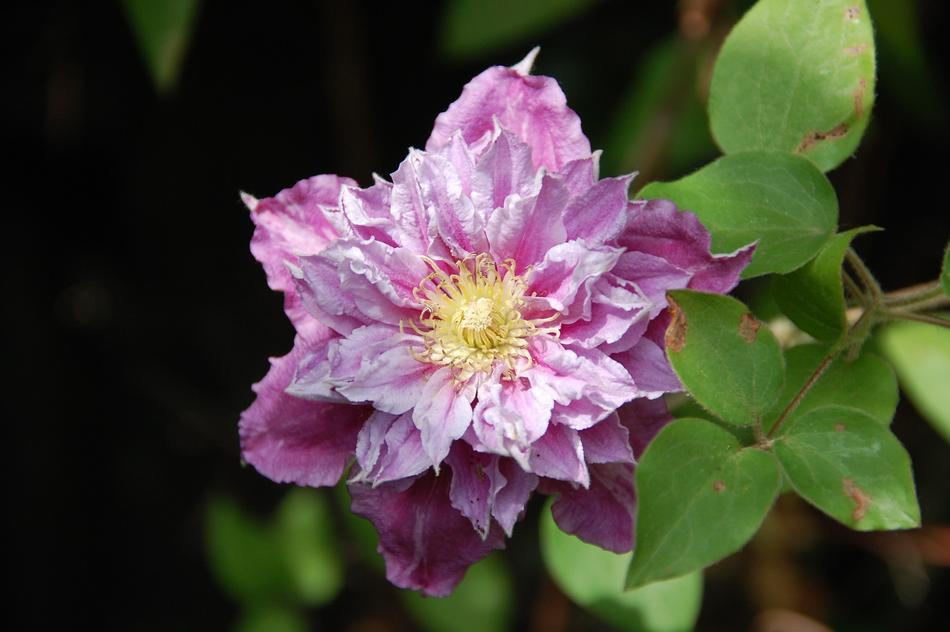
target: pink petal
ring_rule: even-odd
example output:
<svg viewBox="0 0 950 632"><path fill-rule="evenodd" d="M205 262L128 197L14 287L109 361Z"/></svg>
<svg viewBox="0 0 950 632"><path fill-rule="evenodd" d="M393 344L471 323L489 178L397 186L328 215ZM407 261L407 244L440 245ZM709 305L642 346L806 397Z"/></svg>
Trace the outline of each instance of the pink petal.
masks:
<svg viewBox="0 0 950 632"><path fill-rule="evenodd" d="M298 256L316 254L339 235L325 216L328 209L337 207L342 186L356 186L352 180L332 175L319 175L299 182L273 197L258 200L246 194L241 195L250 212L255 229L251 244L251 253L264 267L270 288L285 293L285 310L293 323L301 330L304 322L312 320L302 307L296 295L294 282L284 262L296 262Z"/></svg>
<svg viewBox="0 0 950 632"><path fill-rule="evenodd" d="M709 233L693 213L678 210L672 202L664 200L630 202L626 227L618 240L619 244L631 251L641 252L663 258L691 275L690 288L703 291L724 293L732 289L738 281L740 273L748 263L754 251L754 245L744 247L731 254L715 255L710 254L711 240Z"/></svg>
<svg viewBox="0 0 950 632"><path fill-rule="evenodd" d="M427 206L421 189L422 179L419 170L424 154L412 149L407 157L392 175L393 185L391 200L391 212L394 222L391 237L400 245L415 253L447 258L448 253L437 238L436 224L431 211Z"/></svg>
<svg viewBox="0 0 950 632"><path fill-rule="evenodd" d="M460 438L466 431L472 419L472 401L475 395L475 387L470 383L456 383L453 371L450 367L443 367L431 374L425 384L413 413L413 420L416 426L421 432L422 443L432 465L436 468L447 455L453 441Z"/></svg>
<svg viewBox="0 0 950 632"><path fill-rule="evenodd" d="M625 226L628 200L628 188L634 176L630 175L617 178L609 178L598 181L585 192L572 200L564 214L564 223L569 240L581 239L590 244L603 244L617 237Z"/></svg>
<svg viewBox="0 0 950 632"><path fill-rule="evenodd" d="M380 535L378 550L385 558L387 579L399 587L421 591L430 596L447 596L459 582L470 565L486 556L491 550L503 548L504 538L500 529L492 528L484 539L473 529L470 521L453 508L450 501L451 471L447 470L440 475L426 474L407 487L403 482L388 483L374 488L367 484L351 483L349 488L352 499L352 511L370 520Z"/></svg>
<svg viewBox="0 0 950 632"><path fill-rule="evenodd" d="M512 459L500 458L498 462L499 472L506 482L504 486L496 493L492 509L492 515L508 536L512 535L514 525L520 518L531 495L539 483L539 479L536 475L526 472Z"/></svg>
<svg viewBox="0 0 950 632"><path fill-rule="evenodd" d="M523 371L514 380L500 379L500 369L482 383L478 391L478 404L476 408L473 427L481 443L494 453L513 457L527 470L528 466L527 455L531 445L546 432L554 400L554 393L545 383L534 380L534 368Z"/></svg>
<svg viewBox="0 0 950 632"><path fill-rule="evenodd" d="M549 424L547 432L537 441L532 444L529 460L529 470L539 476L576 483L586 488L590 483L589 473L585 460L581 440L577 431L559 424Z"/></svg>
<svg viewBox="0 0 950 632"><path fill-rule="evenodd" d="M477 254L488 251L488 243L485 235L484 216L477 213L472 201L464 192L462 182L452 163L447 159L440 156L428 154L423 156L418 167L421 197L427 209L434 209L434 219L439 234L454 256L461 259L470 254Z"/></svg>
<svg viewBox="0 0 950 632"><path fill-rule="evenodd" d="M569 161L590 156L590 143L583 134L579 117L566 106L566 98L555 80L547 77L526 75L526 64L513 68L491 67L466 84L459 99L437 117L433 131L426 145L427 151L435 151L444 146L455 131L461 131L463 137L470 145L475 144L492 134L496 117L502 127L512 132L531 147L534 166L556 171Z"/></svg>
<svg viewBox="0 0 950 632"><path fill-rule="evenodd" d="M610 356L624 366L633 379L637 392L637 397L644 397L654 399L668 392L678 392L683 390L683 386L671 367L663 349L649 338L641 338L630 350Z"/></svg>
<svg viewBox="0 0 950 632"><path fill-rule="evenodd" d="M577 241L558 244L547 250L543 260L535 269L529 279L529 291L544 299L553 309L569 315L567 322L590 316L591 288L603 274L609 272L622 254L621 249L605 246L592 247Z"/></svg>
<svg viewBox="0 0 950 632"><path fill-rule="evenodd" d="M337 482L356 446L357 434L369 411L364 407L303 400L284 393L300 359L306 352L299 337L291 353L281 358L271 360L272 366L263 380L252 387L257 395L256 401L241 415L239 427L243 458L264 475L277 482L292 482L300 485L317 486L333 485Z"/></svg>
<svg viewBox="0 0 950 632"><path fill-rule="evenodd" d="M370 482L373 486L418 475L430 467L430 461L422 447L420 433L413 423L411 412L398 416L376 411L366 422L360 431L357 443L356 454L361 471L351 481L356 482Z"/></svg>
<svg viewBox="0 0 950 632"><path fill-rule="evenodd" d="M538 184L537 174L531 162L530 148L511 133L502 130L486 152L478 161L472 182L471 198L479 212L487 219L495 209L503 208L510 195L526 198L532 195Z"/></svg>
<svg viewBox="0 0 950 632"><path fill-rule="evenodd" d="M453 507L470 520L473 526L483 539L487 537L492 524L492 510L497 492L506 482L498 468L499 456L475 452L465 442L457 441L453 445L446 462L452 468L452 480L450 488L450 500Z"/></svg>
<svg viewBox="0 0 950 632"><path fill-rule="evenodd" d="M340 278L338 261L322 253L316 256L302 257L299 260L300 267L293 273L296 293L307 312L320 322L324 323L337 332L347 335L355 329L372 321L359 311L352 295L344 289Z"/></svg>
<svg viewBox="0 0 950 632"><path fill-rule="evenodd" d="M625 553L633 548L634 520L636 501L633 480L633 466L627 462L590 465L590 489L573 488L563 483L547 488L561 494L552 506L552 511L555 521L562 530L574 535L587 542L617 553Z"/></svg>
<svg viewBox="0 0 950 632"><path fill-rule="evenodd" d="M510 197L505 206L495 210L487 221L486 232L491 249L497 260L514 259L520 270L540 262L548 250L565 241L566 235L562 220L563 211L569 199L568 190L559 180L549 176L544 176L538 195L529 198Z"/></svg>
<svg viewBox="0 0 950 632"><path fill-rule="evenodd" d="M619 415L615 412L591 427L579 432L584 451L585 459L588 464L597 463L613 463L617 462L634 464L635 460L629 441L629 434L627 428L620 423Z"/></svg>
<svg viewBox="0 0 950 632"><path fill-rule="evenodd" d="M390 210L393 185L375 175L375 182L373 186L364 189L352 188L344 188L341 198L341 209L352 230L352 235L364 240L372 238L392 246L397 245L390 235L394 232L394 224ZM351 235L340 235L346 237Z"/></svg>
<svg viewBox="0 0 950 632"><path fill-rule="evenodd" d="M432 365L418 361L410 352L413 347L421 347L421 341L418 336L403 334L394 329L386 328L393 334L385 343L373 346L374 353L360 353L360 349L341 341L340 354L360 358L360 367L350 382L336 388L337 392L354 402L369 402L378 410L398 415L411 410L421 399L426 388L428 376L432 373ZM380 329L385 327L377 324Z"/></svg>

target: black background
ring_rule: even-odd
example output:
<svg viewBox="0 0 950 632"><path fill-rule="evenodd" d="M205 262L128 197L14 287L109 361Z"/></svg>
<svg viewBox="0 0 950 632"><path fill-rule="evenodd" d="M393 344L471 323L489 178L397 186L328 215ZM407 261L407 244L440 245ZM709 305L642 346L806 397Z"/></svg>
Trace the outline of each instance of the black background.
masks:
<svg viewBox="0 0 950 632"><path fill-rule="evenodd" d="M4 156L3 321L5 370L6 521L15 527L6 540L12 619L31 629L56 623L127 629L222 629L233 623L237 611L212 580L204 553L203 512L209 494L226 491L262 514L273 507L283 490L240 464L235 421L253 397L248 386L265 374L268 355L281 355L291 347L292 330L247 246L253 228L237 195L239 189L264 197L315 173L342 173L367 184L373 171L389 174L412 146L423 146L435 115L456 98L463 84L489 64L517 62L533 43L505 48L490 58L459 62L442 59L435 42L441 6L409 3L227 2L207 2L200 14L177 93L161 99L154 91L119 3L14 3L2 9L4 60L2 115ZM874 222L888 231L862 238L858 247L887 289L934 279L947 235L947 128L916 120L893 97L883 76L874 122L858 155L831 175L840 196L842 228ZM676 28L676 13L665 3L602 2L583 16L536 39L543 49L535 71L557 76L595 146L601 146L613 111L649 45ZM802 562L823 579L835 617L871 625L854 629L931 629L948 611L947 570L933 569L930 595L910 608L895 597L885 564L858 541L827 526L828 538ZM903 403L895 427L914 459L926 523L948 522L947 446ZM326 629L410 629L384 582L356 573L338 602L312 617ZM701 623L704 629L745 629L755 610L738 570L711 575ZM513 555L518 577L519 627L527 625L543 596L535 551ZM948 27L945 2L923 2L925 48L936 57ZM360 612L369 603L386 614L380 627L367 628ZM534 551L531 515L511 547ZM938 90L946 94L947 66L936 63ZM594 621L575 615L572 626L594 625Z"/></svg>

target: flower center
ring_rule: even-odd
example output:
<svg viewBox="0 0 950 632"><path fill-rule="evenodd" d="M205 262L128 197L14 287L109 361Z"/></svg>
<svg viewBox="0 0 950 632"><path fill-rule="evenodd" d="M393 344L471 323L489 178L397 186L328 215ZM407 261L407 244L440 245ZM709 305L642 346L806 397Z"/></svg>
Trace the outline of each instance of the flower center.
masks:
<svg viewBox="0 0 950 632"><path fill-rule="evenodd" d="M455 262L456 273L448 274L434 260L423 258L434 271L424 278L413 294L423 307L417 323L409 320L409 326L424 339L424 348L411 350L414 356L421 361L456 368L458 380L464 380L478 372L490 372L496 360L505 362L508 369L514 371L516 362L520 357L532 362L527 349L527 337L543 334L558 335L557 327L538 327L556 317L526 320L521 314L525 306L526 280L515 272L515 261L507 260L499 267L489 255L484 253Z"/></svg>

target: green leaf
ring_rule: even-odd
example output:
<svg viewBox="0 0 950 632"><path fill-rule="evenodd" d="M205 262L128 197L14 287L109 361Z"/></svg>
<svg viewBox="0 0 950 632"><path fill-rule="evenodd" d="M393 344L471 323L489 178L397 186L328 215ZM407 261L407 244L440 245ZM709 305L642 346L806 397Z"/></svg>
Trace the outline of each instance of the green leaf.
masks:
<svg viewBox="0 0 950 632"><path fill-rule="evenodd" d="M867 125L875 96L875 50L870 18L864 0L760 0L739 22L725 41L714 68L710 89L709 111L713 135L726 154L763 148L806 155L825 172L834 168L854 152Z"/></svg>
<svg viewBox="0 0 950 632"><path fill-rule="evenodd" d="M517 2L502 0L451 0L445 10L441 27L441 46L444 52L454 57L469 57L492 51L507 45L525 41L578 15L594 4L592 0L521 0Z"/></svg>
<svg viewBox="0 0 950 632"><path fill-rule="evenodd" d="M880 229L872 226L865 226L837 234L829 240L812 260L800 268L788 274L776 277L773 288L775 298L783 312L801 329L820 340L838 341L847 332L846 306L842 278L842 265L851 241L859 234Z"/></svg>
<svg viewBox="0 0 950 632"><path fill-rule="evenodd" d="M242 616L236 628L237 632L307 632L310 628L306 619L300 612L283 606L272 604L255 606Z"/></svg>
<svg viewBox="0 0 950 632"><path fill-rule="evenodd" d="M838 215L838 204L834 189L823 174L805 158L786 153L770 152L748 152L725 156L681 179L671 182L655 182L646 186L636 197L646 199L670 199L682 209L694 212L710 232L714 252L733 251L759 239L755 255L742 276L747 278L769 273L787 273L801 266L814 256L836 230Z"/></svg>
<svg viewBox="0 0 950 632"><path fill-rule="evenodd" d="M702 574L698 572L624 592L625 575L632 557L630 553L619 555L587 543L560 530L550 514L550 501L540 521L541 551L547 570L558 585L574 602L594 613L620 630L631 632L676 632L692 630L698 616L702 598Z"/></svg>
<svg viewBox="0 0 950 632"><path fill-rule="evenodd" d="M741 548L757 530L776 497L781 481L776 461L772 455L756 448L741 446L732 434L704 420L681 419L668 424L651 442L640 459L635 475L638 503L636 543L627 578L627 587L634 588L659 580L675 577L703 568Z"/></svg>
<svg viewBox="0 0 950 632"><path fill-rule="evenodd" d="M895 368L902 387L921 415L928 420L945 439L950 443L950 344L950 330L927 324L912 322L900 322L887 326L877 336L882 351Z"/></svg>
<svg viewBox="0 0 950 632"><path fill-rule="evenodd" d="M416 592L401 591L403 602L420 627L427 632L498 632L509 629L512 617L514 591L510 574L500 555L492 555L471 567L453 593L446 598L434 599L425 597Z"/></svg>
<svg viewBox="0 0 950 632"><path fill-rule="evenodd" d="M300 601L309 605L322 605L332 600L342 587L344 570L328 505L325 496L313 489L295 488L287 493L278 509L275 525L275 536L286 563L294 590Z"/></svg>
<svg viewBox="0 0 950 632"><path fill-rule="evenodd" d="M727 296L680 290L668 294L672 319L665 338L667 354L677 375L697 401L725 422L737 425L752 425L774 402L781 392L784 378L784 363L780 347L768 327L761 324L741 302Z"/></svg>
<svg viewBox="0 0 950 632"><path fill-rule="evenodd" d="M122 0L127 15L141 52L148 66L154 84L159 93L165 94L173 90L177 82L197 16L201 0Z"/></svg>
<svg viewBox="0 0 950 632"><path fill-rule="evenodd" d="M795 491L810 503L841 523L858 530L886 530L919 527L920 517L908 454L890 430L878 420L851 408L827 406L814 409L783 428L773 447L784 472Z"/></svg>
<svg viewBox="0 0 950 632"><path fill-rule="evenodd" d="M266 601L289 591L290 583L279 547L271 531L254 518L245 514L233 500L226 498L217 498L210 501L207 508L206 525L207 548L212 571L222 589L236 601L247 603Z"/></svg>
<svg viewBox="0 0 950 632"><path fill-rule="evenodd" d="M865 352L851 362L841 355L834 360L783 423L789 423L814 409L833 405L847 408L868 415L884 425L889 425L895 413L899 397L896 378L892 369L885 361L873 354ZM805 384L830 351L828 347L810 343L785 350L786 376L784 391L765 418L773 422Z"/></svg>
<svg viewBox="0 0 950 632"><path fill-rule="evenodd" d="M946 294L950 297L950 244L949 242L945 252L940 278L941 284Z"/></svg>

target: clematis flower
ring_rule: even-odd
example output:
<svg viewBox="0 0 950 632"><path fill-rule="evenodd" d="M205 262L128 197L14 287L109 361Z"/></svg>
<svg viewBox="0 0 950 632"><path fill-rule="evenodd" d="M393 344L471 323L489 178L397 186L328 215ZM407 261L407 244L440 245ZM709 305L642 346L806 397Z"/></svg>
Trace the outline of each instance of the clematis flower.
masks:
<svg viewBox="0 0 950 632"><path fill-rule="evenodd" d="M628 201L632 175L599 179L598 160L555 79L528 74L537 50L513 67L490 67L466 85L459 99L438 117L424 150L412 149L388 181L377 176L369 188L335 175L315 176L265 200L243 196L256 227L250 250L265 268L270 287L285 294L285 310L297 330L293 351L273 362L239 424L244 459L272 480L312 486L334 485L352 462L348 483L354 512L373 521L390 580L396 585L438 596L449 594L469 565L505 544L533 492L556 495L553 516L563 530L617 553L630 550L633 540L633 468L646 443L669 420L661 394L682 389L665 356L662 337L668 322L665 292L686 287L713 292L729 292L753 253L751 246L730 254L710 254L710 236L695 216L665 201Z"/></svg>

